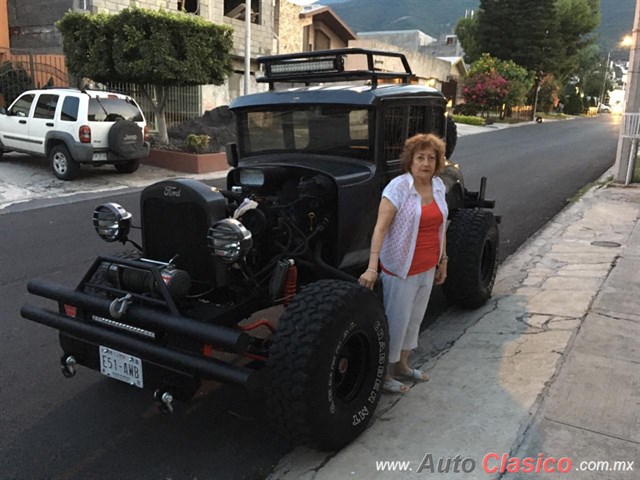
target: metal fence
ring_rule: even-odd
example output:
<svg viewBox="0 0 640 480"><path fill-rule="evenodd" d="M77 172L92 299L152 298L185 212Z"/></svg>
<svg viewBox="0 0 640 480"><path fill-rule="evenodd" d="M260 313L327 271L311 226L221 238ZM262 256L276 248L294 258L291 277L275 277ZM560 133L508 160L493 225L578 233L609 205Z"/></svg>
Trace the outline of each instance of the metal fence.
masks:
<svg viewBox="0 0 640 480"><path fill-rule="evenodd" d="M71 84L71 79L66 68L64 55L52 53L42 53L34 51L2 48L0 52L0 106L6 106L14 100L23 91L34 88L42 88L48 85L53 86L67 86Z"/></svg>
<svg viewBox="0 0 640 480"><path fill-rule="evenodd" d="M201 108L202 98L200 86L186 86L184 87L170 87L169 89L165 112L167 127L178 124L190 119L202 116ZM152 85L146 85L142 86L130 83L115 83L107 83L107 88L111 91L125 93L135 98L143 112L149 125L150 130L157 131L157 127L155 111L151 102L143 92L143 87L150 95L154 96L154 90Z"/></svg>

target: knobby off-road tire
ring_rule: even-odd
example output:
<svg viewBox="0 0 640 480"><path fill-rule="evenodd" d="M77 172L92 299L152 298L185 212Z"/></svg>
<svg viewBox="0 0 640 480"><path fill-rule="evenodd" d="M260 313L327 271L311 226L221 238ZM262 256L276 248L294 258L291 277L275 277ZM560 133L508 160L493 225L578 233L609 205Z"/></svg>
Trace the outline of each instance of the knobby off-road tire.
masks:
<svg viewBox="0 0 640 480"><path fill-rule="evenodd" d="M447 124L446 139L445 158L450 159L455 149L457 142L458 137L457 130L457 126L455 122L451 116L447 116L446 119Z"/></svg>
<svg viewBox="0 0 640 480"><path fill-rule="evenodd" d="M133 173L138 170L139 166L139 159L134 159L126 162L118 163L114 164L116 171L120 173L127 174Z"/></svg>
<svg viewBox="0 0 640 480"><path fill-rule="evenodd" d="M66 145L58 144L51 149L49 153L49 159L51 168L53 173L58 179L68 181L75 179L80 172L80 166L72 157Z"/></svg>
<svg viewBox="0 0 640 480"><path fill-rule="evenodd" d="M496 275L499 246L499 233L494 215L488 211L476 209L461 209L456 212L447 231L447 254L449 258L447 269L447 278L443 286L443 290L448 300L457 305L467 308L477 308L482 305L490 298Z"/></svg>
<svg viewBox="0 0 640 480"><path fill-rule="evenodd" d="M381 301L371 291L349 281L324 280L309 285L296 295L282 316L277 330L273 337L267 364L271 374L271 380L266 387L267 404L278 428L296 442L324 450L336 450L347 444L359 435L371 421L380 397L387 360L388 333L386 319Z"/></svg>

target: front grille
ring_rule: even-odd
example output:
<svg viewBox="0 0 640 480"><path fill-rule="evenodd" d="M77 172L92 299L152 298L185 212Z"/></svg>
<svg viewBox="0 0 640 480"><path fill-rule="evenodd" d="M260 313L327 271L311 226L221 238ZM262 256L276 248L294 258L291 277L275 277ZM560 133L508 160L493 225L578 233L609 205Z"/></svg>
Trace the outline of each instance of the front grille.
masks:
<svg viewBox="0 0 640 480"><path fill-rule="evenodd" d="M194 203L170 203L158 198L147 198L143 206L145 253L149 258L162 261L168 261L177 254L176 266L189 272L193 279L198 281L211 282L215 280L213 261L212 256L206 244L206 237L209 226L207 216L200 206Z"/></svg>

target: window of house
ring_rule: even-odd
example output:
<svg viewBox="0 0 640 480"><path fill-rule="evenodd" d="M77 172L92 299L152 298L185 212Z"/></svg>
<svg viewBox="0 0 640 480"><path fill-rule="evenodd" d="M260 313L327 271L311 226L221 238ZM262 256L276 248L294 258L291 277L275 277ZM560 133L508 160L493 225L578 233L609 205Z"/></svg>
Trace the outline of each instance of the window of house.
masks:
<svg viewBox="0 0 640 480"><path fill-rule="evenodd" d="M28 117L31 106L35 97L35 94L27 94L29 95L24 95L18 99L8 112L8 115L23 117Z"/></svg>
<svg viewBox="0 0 640 480"><path fill-rule="evenodd" d="M314 33L314 50L325 50L330 49L331 42L329 37L322 31L317 29Z"/></svg>
<svg viewBox="0 0 640 480"><path fill-rule="evenodd" d="M177 5L177 11L183 11L187 13L195 14L199 15L200 13L199 9L200 5L199 4L199 0L178 0Z"/></svg>
<svg viewBox="0 0 640 480"><path fill-rule="evenodd" d="M245 16L245 4L246 0L224 0L224 16L240 20L244 20ZM260 24L261 3L260 0L251 0L252 23Z"/></svg>
<svg viewBox="0 0 640 480"><path fill-rule="evenodd" d="M34 118L45 119L53 119L58 101L58 95L44 94L39 96L36 106L34 114Z"/></svg>
<svg viewBox="0 0 640 480"><path fill-rule="evenodd" d="M72 122L77 121L78 115L79 101L79 97L73 97L69 96L64 99L61 111L60 118L63 121L70 121Z"/></svg>

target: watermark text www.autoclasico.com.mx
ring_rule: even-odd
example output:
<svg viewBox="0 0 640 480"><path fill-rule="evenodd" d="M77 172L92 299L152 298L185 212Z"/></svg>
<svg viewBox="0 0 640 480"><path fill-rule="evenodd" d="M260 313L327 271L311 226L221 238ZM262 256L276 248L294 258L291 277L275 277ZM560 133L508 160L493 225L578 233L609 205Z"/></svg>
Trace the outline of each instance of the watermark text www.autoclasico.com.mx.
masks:
<svg viewBox="0 0 640 480"><path fill-rule="evenodd" d="M586 460L575 462L566 456L558 458L541 453L536 457L517 458L506 453L499 454L492 452L487 454L481 459L480 466L485 473L522 473L526 474L545 473L566 473L570 471L609 471L632 472L634 468L634 461L618 460ZM469 473L475 471L478 463L474 458L457 455L453 457L434 457L432 453L426 453L420 463L408 461L386 460L376 461L376 470L390 472L445 473Z"/></svg>

